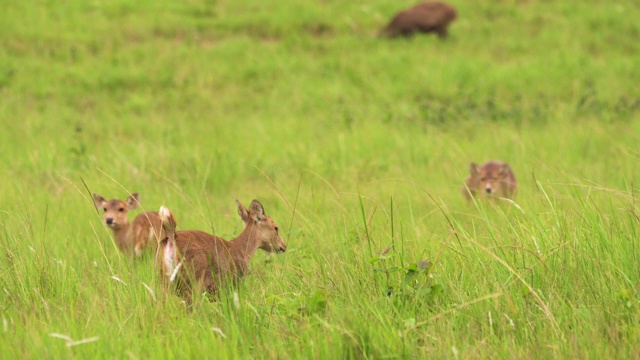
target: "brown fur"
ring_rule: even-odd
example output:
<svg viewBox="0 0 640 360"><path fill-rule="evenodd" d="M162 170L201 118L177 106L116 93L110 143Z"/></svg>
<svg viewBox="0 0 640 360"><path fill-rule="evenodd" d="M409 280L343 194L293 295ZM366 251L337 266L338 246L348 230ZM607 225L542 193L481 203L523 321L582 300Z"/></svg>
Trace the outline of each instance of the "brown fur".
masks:
<svg viewBox="0 0 640 360"><path fill-rule="evenodd" d="M475 163L470 163L470 177L466 179L466 184L462 189L463 194L469 201L473 197L484 195L488 197L493 197L512 198L515 194L518 185L514 174L509 165L503 162L495 161L491 161L480 166Z"/></svg>
<svg viewBox="0 0 640 360"><path fill-rule="evenodd" d="M157 212L144 212L135 217L132 223L130 224L127 217L128 212L137 208L141 197L136 193L130 196L124 201L113 199L108 201L103 197L98 194L93 194L94 205L100 210L104 211L104 216L105 224L112 229L116 244L121 251L129 255L133 252L138 256L142 254L148 245L153 249L155 249L160 239L164 238L164 232L162 228L162 223Z"/></svg>
<svg viewBox="0 0 640 360"><path fill-rule="evenodd" d="M457 17L457 12L452 6L442 2L425 2L403 10L396 14L382 32L382 35L390 37L397 37L401 36L408 37L414 35L415 32L424 33L434 32L441 38L446 38L448 34L448 27Z"/></svg>
<svg viewBox="0 0 640 360"><path fill-rule="evenodd" d="M175 281L178 293L190 301L193 293L203 290L217 297L219 287L225 283L232 282L238 282L248 271L248 266L257 248L269 252L285 252L286 246L278 232L278 228L276 224L270 217L266 215L262 206L258 200L253 200L248 211L241 203L237 201L238 212L246 227L239 236L232 240L228 241L216 236L197 230L176 231L176 221L170 210L164 207L160 209L160 214L167 237L162 241L158 250L156 260L160 267L166 285Z"/></svg>

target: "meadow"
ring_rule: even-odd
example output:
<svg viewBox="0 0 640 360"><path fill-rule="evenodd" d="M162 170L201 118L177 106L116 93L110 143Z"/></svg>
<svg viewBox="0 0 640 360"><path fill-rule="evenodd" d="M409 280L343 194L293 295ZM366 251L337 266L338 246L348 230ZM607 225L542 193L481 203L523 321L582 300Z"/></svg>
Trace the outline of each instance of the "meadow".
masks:
<svg viewBox="0 0 640 360"><path fill-rule="evenodd" d="M0 356L4 359L79 358L263 358L267 359L496 358L640 358L640 253L635 243L640 235L640 7L636 1L451 1L460 14L445 42L432 35L390 41L376 36L394 12L413 2L371 1L148 0L81 1L5 1L0 12L0 225ZM91 199L91 192L120 199L139 191L144 211L157 210L163 203L174 211L180 229L200 229L231 239L243 229L234 202L257 198L280 227L288 252L276 255L258 252L242 285L222 293L220 301L200 296L189 310L177 295L163 293L150 255L134 260L120 254ZM520 181L514 201L465 201L460 191L471 162L508 161Z"/></svg>

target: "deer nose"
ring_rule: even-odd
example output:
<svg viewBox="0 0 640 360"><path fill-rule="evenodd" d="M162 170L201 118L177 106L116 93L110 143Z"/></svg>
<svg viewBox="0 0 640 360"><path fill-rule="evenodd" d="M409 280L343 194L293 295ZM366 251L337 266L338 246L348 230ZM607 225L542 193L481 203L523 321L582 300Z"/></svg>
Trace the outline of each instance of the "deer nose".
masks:
<svg viewBox="0 0 640 360"><path fill-rule="evenodd" d="M114 223L113 218L106 218L106 224L108 225L112 225Z"/></svg>
<svg viewBox="0 0 640 360"><path fill-rule="evenodd" d="M286 251L286 244L283 244L279 246L277 250L277 252L281 253Z"/></svg>
<svg viewBox="0 0 640 360"><path fill-rule="evenodd" d="M493 190L489 187L488 187L484 190L486 190L486 192L490 194L492 191Z"/></svg>

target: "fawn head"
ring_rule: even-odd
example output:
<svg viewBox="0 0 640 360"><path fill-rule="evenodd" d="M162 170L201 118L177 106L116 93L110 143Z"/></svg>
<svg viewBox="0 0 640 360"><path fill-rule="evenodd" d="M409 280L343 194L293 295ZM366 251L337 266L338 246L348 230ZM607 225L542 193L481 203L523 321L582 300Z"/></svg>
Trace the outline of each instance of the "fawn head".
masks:
<svg viewBox="0 0 640 360"><path fill-rule="evenodd" d="M481 166L480 166L475 163L470 163L470 174L477 186L477 190L485 193L489 196L497 194L502 194L506 191L507 183L511 172L510 168L506 163L494 162L489 162Z"/></svg>
<svg viewBox="0 0 640 360"><path fill-rule="evenodd" d="M278 231L279 229L276 223L269 216L265 214L263 206L259 201L254 199L250 205L249 210L242 205L237 199L236 202L238 209L238 213L247 228L249 228L251 232L250 236L254 237L258 240L260 249L269 252L276 252L280 253L286 251L286 245L281 238Z"/></svg>
<svg viewBox="0 0 640 360"><path fill-rule="evenodd" d="M140 200L139 194L135 193L130 196L124 201L114 199L107 201L104 197L94 193L93 198L96 207L100 210L104 211L104 216L105 224L115 230L119 229L128 223L127 215L128 211L137 208Z"/></svg>

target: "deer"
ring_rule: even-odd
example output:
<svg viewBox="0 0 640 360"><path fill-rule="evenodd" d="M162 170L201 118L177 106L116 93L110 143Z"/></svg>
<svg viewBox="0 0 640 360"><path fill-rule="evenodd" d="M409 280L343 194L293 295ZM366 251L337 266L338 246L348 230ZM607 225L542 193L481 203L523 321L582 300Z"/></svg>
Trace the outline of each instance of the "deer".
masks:
<svg viewBox="0 0 640 360"><path fill-rule="evenodd" d="M116 199L108 200L98 194L94 193L93 198L96 209L104 211L104 223L112 230L116 245L124 253L129 255L133 252L137 258L144 253L147 246L151 245L151 247L156 248L158 242L164 238L164 231L162 226L162 222L157 212L145 212L140 214L135 217L132 223L129 223L127 215L128 212L137 208L140 203L140 195L137 193L132 194L124 201Z"/></svg>
<svg viewBox="0 0 640 360"><path fill-rule="evenodd" d="M156 262L159 266L165 289L173 283L178 294L186 299L186 303L191 303L192 295L202 290L215 298L219 298L219 289L227 284L237 285L244 276L248 273L250 261L258 249L271 253L282 253L286 251L286 245L279 234L279 228L272 218L267 215L261 203L254 199L248 209L236 200L238 214L245 225L244 229L236 238L229 240L198 230L188 230L176 231L177 222L171 210L164 206L159 209L159 215L166 235L159 245L156 257Z"/></svg>
<svg viewBox="0 0 640 360"><path fill-rule="evenodd" d="M462 193L467 200L471 201L473 197L484 196L491 198L506 198L511 199L515 194L518 184L514 174L510 166L506 163L498 161L490 161L481 165L472 162L470 165L470 176L466 179L465 184L462 188Z"/></svg>
<svg viewBox="0 0 640 360"><path fill-rule="evenodd" d="M396 14L385 28L381 31L381 35L392 38L397 37L410 37L417 33L427 33L434 32L442 39L446 38L448 34L448 26L457 19L457 13L455 8L448 4L443 2L424 2L403 10Z"/></svg>

